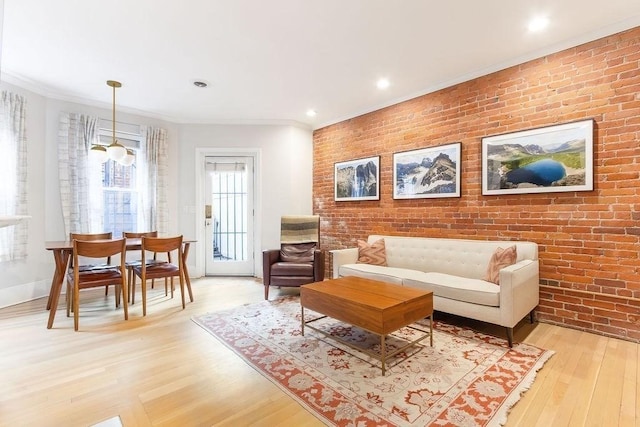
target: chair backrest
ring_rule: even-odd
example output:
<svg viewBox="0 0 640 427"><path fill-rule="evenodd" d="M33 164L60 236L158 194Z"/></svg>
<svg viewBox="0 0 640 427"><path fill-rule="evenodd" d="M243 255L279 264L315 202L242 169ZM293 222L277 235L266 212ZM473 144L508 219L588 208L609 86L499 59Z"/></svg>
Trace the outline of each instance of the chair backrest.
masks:
<svg viewBox="0 0 640 427"><path fill-rule="evenodd" d="M123 237L128 238L133 238L152 237L157 237L159 232L155 231L150 231L148 232L123 232Z"/></svg>
<svg viewBox="0 0 640 427"><path fill-rule="evenodd" d="M86 241L99 240L112 239L112 232L106 232L104 233L70 233L69 241L78 240Z"/></svg>
<svg viewBox="0 0 640 427"><path fill-rule="evenodd" d="M105 240L112 239L112 232L105 232L103 233L70 233L69 238L70 236L70 241L80 240L82 241L86 241ZM71 267L77 265L77 259L74 257L70 266ZM111 257L106 255L107 263L111 263ZM88 262L86 259L82 259L82 264L86 264Z"/></svg>
<svg viewBox="0 0 640 427"><path fill-rule="evenodd" d="M126 252L126 240L123 238L119 239L97 240L90 240L86 241L77 239L73 240L73 252L74 260L77 261L78 257L95 258L100 258L109 257L117 254Z"/></svg>
<svg viewBox="0 0 640 427"><path fill-rule="evenodd" d="M182 247L183 235L172 237L142 237L142 243L143 261L145 260L147 251L155 253L162 252L170 253L172 251L177 250L179 254L178 262L181 262L182 256Z"/></svg>

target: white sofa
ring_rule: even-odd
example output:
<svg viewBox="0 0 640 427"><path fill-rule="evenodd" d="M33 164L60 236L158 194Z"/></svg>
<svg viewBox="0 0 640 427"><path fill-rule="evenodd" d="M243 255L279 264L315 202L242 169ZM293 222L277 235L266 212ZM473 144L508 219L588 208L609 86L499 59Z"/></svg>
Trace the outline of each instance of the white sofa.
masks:
<svg viewBox="0 0 640 427"><path fill-rule="evenodd" d="M385 244L387 267L358 263L358 248L352 248L330 251L332 255L333 278L348 276L356 276L434 291L434 310L478 320L506 327L509 346L513 341L513 327L528 314L533 322L533 311L539 302L539 273L538 248L536 243L520 241L495 241L370 235L368 239L369 245L383 237ZM499 247L504 249L516 244L517 256L516 263L500 270L499 285L484 280L488 265L495 250Z"/></svg>

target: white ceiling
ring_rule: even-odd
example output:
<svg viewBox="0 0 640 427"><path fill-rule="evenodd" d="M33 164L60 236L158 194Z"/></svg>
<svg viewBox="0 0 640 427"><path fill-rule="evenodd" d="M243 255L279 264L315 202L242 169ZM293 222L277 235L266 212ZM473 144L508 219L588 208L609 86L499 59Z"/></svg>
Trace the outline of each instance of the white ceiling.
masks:
<svg viewBox="0 0 640 427"><path fill-rule="evenodd" d="M50 97L110 108L112 90L105 84L108 79L120 80L124 86L117 93L117 109L180 123L302 123L314 129L387 106L541 56L640 25L640 0L439 0L88 0L5 0L0 79ZM537 15L547 16L551 23L544 33L530 33L527 29L528 20ZM375 87L376 79L387 76L392 85L382 92ZM207 81L210 87L201 90L193 86L193 80ZM318 110L315 119L305 116L308 109Z"/></svg>

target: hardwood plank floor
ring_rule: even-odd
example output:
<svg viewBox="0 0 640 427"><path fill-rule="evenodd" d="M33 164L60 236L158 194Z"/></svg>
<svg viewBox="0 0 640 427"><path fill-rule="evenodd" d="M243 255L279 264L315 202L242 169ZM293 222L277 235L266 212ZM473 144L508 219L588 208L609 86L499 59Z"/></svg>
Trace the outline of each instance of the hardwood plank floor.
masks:
<svg viewBox="0 0 640 427"><path fill-rule="evenodd" d="M82 292L81 300L80 332L73 332L73 319L66 317L62 297L53 330L47 330L46 299L40 299L0 310L0 426L88 426L116 417L126 426L321 426L321 422L223 345L191 321L191 316L263 300L263 286L253 278L205 278L192 281L195 301L182 310L178 293L173 300L164 296L163 286L150 291L148 315L142 318L140 300L130 309L130 321L122 321L122 310L114 310L112 296L105 297L101 289ZM539 372L536 381L509 414L507 426L598 426L607 425L640 426L638 383L640 379L638 344L545 324L530 325L525 321L515 329L515 339L557 352ZM504 329L450 316L439 317L502 336ZM271 298L297 292L296 288L271 289Z"/></svg>

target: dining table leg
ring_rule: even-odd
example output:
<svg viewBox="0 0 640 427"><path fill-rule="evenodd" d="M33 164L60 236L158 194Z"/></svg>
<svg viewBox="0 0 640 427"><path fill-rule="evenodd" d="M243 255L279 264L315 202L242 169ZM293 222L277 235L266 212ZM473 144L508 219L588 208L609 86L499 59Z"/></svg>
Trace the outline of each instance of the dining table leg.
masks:
<svg viewBox="0 0 640 427"><path fill-rule="evenodd" d="M186 283L190 299L190 303L194 301L187 265L187 259L190 247L190 242L185 242L183 249L182 264L185 283Z"/></svg>
<svg viewBox="0 0 640 427"><path fill-rule="evenodd" d="M54 321L60 295L68 263L71 253L71 251L63 249L53 251L55 262L55 269L48 300L47 307L50 311L48 320L47 329L51 329Z"/></svg>

